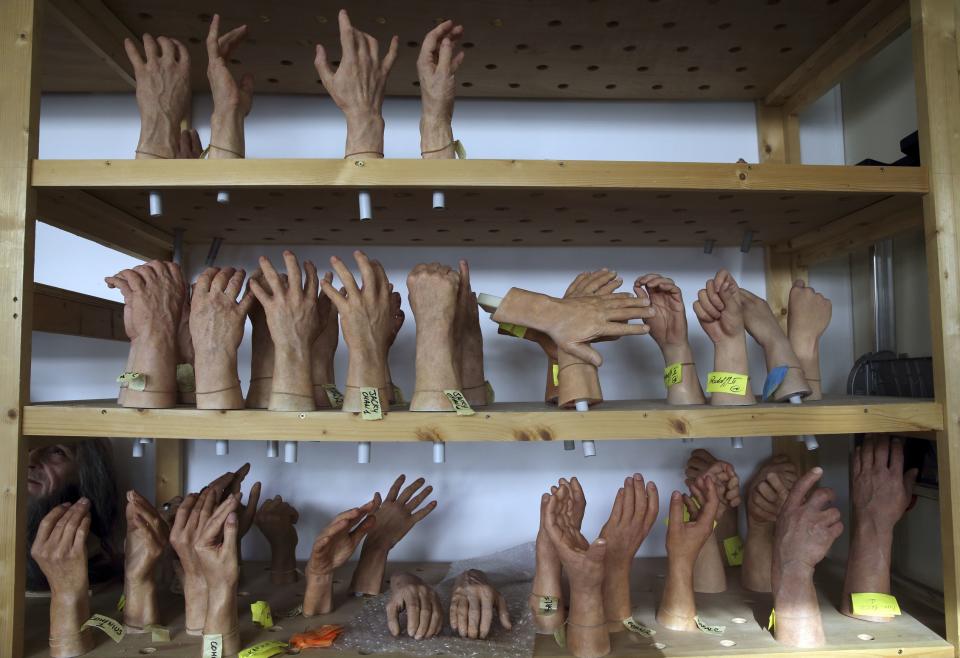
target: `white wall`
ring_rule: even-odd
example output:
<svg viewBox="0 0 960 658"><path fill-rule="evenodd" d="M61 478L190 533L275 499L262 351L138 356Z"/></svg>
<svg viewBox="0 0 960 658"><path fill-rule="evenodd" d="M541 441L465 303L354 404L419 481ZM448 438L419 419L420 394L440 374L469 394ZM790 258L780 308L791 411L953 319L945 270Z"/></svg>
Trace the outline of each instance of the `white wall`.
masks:
<svg viewBox="0 0 960 658"><path fill-rule="evenodd" d="M194 441L188 445L188 484L194 490L228 467L250 460L268 495L282 494L301 508L301 555L306 555L314 533L335 513L368 499L374 489L384 492L396 474L425 475L435 487L440 507L395 550L395 558L453 559L484 553L531 539L536 532L538 495L561 475L579 475L589 498L585 532L589 537L599 530L621 478L637 469L658 483L665 495L682 484L682 467L689 450L701 445L734 462L744 479L769 451L768 439L750 439L742 451L731 450L728 438L686 444L675 441L600 442L597 457L587 460L554 444L471 444L447 446L447 465L432 465L429 447L417 444L375 445L372 465L357 466L352 443L301 444L299 464L287 465L265 458L265 444L232 441L230 459L214 457L212 442ZM612 159L733 162L739 159L758 160L753 105L742 103L689 103L462 101L457 105L455 132L474 158ZM721 266L730 268L745 287L763 295L762 253L719 248L711 256L690 248L526 249L381 248L368 251L382 260L402 293L407 270L422 260L470 259L476 289L500 294L513 284L560 294L577 271L600 266L616 267L627 280L652 270L677 278L689 306L699 286ZM129 158L137 137L136 107L131 96L52 96L43 98L41 158ZM342 120L326 99L296 97L258 98L246 126L249 157L340 157L344 135ZM123 368L123 345L93 346L58 337L40 336L35 340L33 398L100 397L113 393L111 379ZM49 228L38 231L37 280L106 297L101 278L125 265L100 256L100 249ZM662 362L654 343L642 336L604 346L603 384L607 399L662 396ZM487 372L501 400L536 400L542 395L543 359L527 344L495 334L493 323L484 323ZM834 299L834 321L825 337L824 382L828 392L842 392L851 350L850 294L846 269L843 264L813 270L812 283ZM830 96L804 123L804 158L812 162L837 162L840 130L836 96ZM386 102L387 157L417 157L417 103L403 99ZM413 385L414 327L410 317L391 354L395 378L409 396ZM275 258L283 247L262 248L224 245L217 261L251 268L260 252ZM712 362L712 349L690 312L693 347L703 376ZM303 247L297 253L323 263L332 252L347 257L352 249ZM644 553L663 554L663 525L658 523ZM760 350L751 346L751 371L756 382L764 378ZM266 545L255 531L248 537L248 556L263 555ZM195 124L205 133L208 99L197 99ZM241 348L241 379L249 378L249 340ZM199 245L188 253L188 263L201 263L207 248ZM346 351L342 345L336 361L340 382L345 377ZM151 492L150 476L134 475L139 487ZM147 459L134 470L149 474ZM65 261L68 272L57 275L57 266Z"/></svg>

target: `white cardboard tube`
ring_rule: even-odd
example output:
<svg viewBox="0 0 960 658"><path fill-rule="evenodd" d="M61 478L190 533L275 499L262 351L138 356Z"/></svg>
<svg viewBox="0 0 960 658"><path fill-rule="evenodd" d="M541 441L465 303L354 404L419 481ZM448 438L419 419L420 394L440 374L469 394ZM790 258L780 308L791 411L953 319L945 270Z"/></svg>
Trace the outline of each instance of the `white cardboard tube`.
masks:
<svg viewBox="0 0 960 658"><path fill-rule="evenodd" d="M142 458L144 455L144 451L143 444L138 440L134 440L132 447L132 454L131 452L133 458Z"/></svg>
<svg viewBox="0 0 960 658"><path fill-rule="evenodd" d="M581 442L583 451L584 457L591 457L596 456L596 448L594 440L584 440Z"/></svg>
<svg viewBox="0 0 960 658"><path fill-rule="evenodd" d="M731 444L733 448L738 449L743 449L743 441L742 437L731 437Z"/></svg>
<svg viewBox="0 0 960 658"><path fill-rule="evenodd" d="M566 439L563 443L565 452L566 451L571 451L575 450L575 441L567 440Z"/></svg>
<svg viewBox="0 0 960 658"><path fill-rule="evenodd" d="M577 400L575 403L575 407L576 411L580 412L584 412L589 411L589 400Z"/></svg>
<svg viewBox="0 0 960 658"><path fill-rule="evenodd" d="M445 443L439 441L433 443L433 462L436 464L441 464L445 463Z"/></svg>
<svg viewBox="0 0 960 658"><path fill-rule="evenodd" d="M434 191L432 194L432 208L435 210L440 210L445 209L445 195L443 191Z"/></svg>
<svg viewBox="0 0 960 658"><path fill-rule="evenodd" d="M366 221L372 219L372 203L369 191L363 190L358 192L359 214L359 219L362 221Z"/></svg>
<svg viewBox="0 0 960 658"><path fill-rule="evenodd" d="M222 204L230 204L230 193L227 191L219 191L217 194L217 203Z"/></svg>
<svg viewBox="0 0 960 658"><path fill-rule="evenodd" d="M225 440L216 440L215 449L215 454L218 456L224 456L229 454L229 441Z"/></svg>
<svg viewBox="0 0 960 658"><path fill-rule="evenodd" d="M370 464L371 448L371 442L357 442L357 464Z"/></svg>
<svg viewBox="0 0 960 658"><path fill-rule="evenodd" d="M267 458L275 458L279 456L279 441L268 441Z"/></svg>
<svg viewBox="0 0 960 658"><path fill-rule="evenodd" d="M160 217L163 215L162 198L159 192L151 191L149 194L149 215L152 217Z"/></svg>
<svg viewBox="0 0 960 658"><path fill-rule="evenodd" d="M298 456L298 449L297 442L291 441L286 441L283 445L283 461L286 463L296 463Z"/></svg>

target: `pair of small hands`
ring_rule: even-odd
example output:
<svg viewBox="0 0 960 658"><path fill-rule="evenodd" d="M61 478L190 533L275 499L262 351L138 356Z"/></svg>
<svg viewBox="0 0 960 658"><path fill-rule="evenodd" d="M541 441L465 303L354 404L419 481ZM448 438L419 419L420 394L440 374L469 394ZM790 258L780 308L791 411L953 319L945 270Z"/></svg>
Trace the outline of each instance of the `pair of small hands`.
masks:
<svg viewBox="0 0 960 658"><path fill-rule="evenodd" d="M697 449L692 452L685 469L685 484L690 490L692 503L697 506L701 506L705 500L705 494L696 482L700 477L706 475L713 482L717 492L718 500L718 517L733 509L737 508L742 502L740 492L740 480L733 466L728 462L719 460L708 451L703 449Z"/></svg>

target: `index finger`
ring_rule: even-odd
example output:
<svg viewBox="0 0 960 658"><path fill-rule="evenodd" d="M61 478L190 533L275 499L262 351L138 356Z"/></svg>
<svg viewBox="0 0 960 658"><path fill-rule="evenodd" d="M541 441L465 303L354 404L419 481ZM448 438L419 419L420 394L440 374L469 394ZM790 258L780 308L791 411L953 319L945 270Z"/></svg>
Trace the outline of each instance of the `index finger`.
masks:
<svg viewBox="0 0 960 658"><path fill-rule="evenodd" d="M342 285L346 290L348 297L359 295L359 289L352 273L346 265L337 256L332 256L330 260L331 266L337 275ZM328 289L328 286L324 286L325 293Z"/></svg>
<svg viewBox="0 0 960 658"><path fill-rule="evenodd" d="M206 40L206 48L209 61L220 57L219 38L219 26L220 18L219 14L214 14L211 21Z"/></svg>
<svg viewBox="0 0 960 658"><path fill-rule="evenodd" d="M341 60L345 61L354 57L356 47L353 28L346 10L342 8L338 15L338 19L340 36L342 53L341 54Z"/></svg>

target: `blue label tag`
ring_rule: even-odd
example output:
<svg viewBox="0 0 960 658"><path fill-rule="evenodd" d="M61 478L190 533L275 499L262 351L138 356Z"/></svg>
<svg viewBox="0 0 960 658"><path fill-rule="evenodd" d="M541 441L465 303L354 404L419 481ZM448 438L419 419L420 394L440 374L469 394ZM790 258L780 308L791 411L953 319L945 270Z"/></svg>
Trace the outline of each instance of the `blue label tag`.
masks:
<svg viewBox="0 0 960 658"><path fill-rule="evenodd" d="M782 383L788 371L788 366L777 366L770 371L766 378L763 388L763 400L768 401Z"/></svg>

